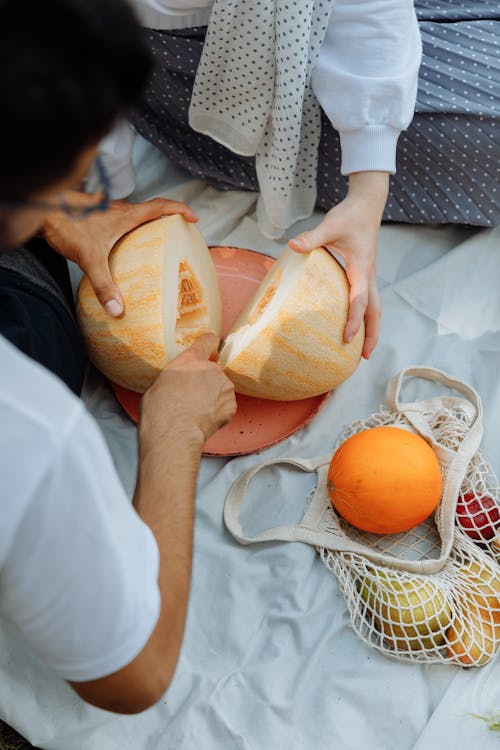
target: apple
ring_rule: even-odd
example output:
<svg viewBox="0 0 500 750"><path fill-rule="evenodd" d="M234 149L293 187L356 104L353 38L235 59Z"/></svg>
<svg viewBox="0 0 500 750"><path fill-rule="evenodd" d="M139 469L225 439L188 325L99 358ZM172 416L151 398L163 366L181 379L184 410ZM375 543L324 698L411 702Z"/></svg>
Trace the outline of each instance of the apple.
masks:
<svg viewBox="0 0 500 750"><path fill-rule="evenodd" d="M463 622L456 618L446 633L447 645L447 654L451 659L467 666L472 665L480 666L488 661L498 648L500 640L500 632L499 628L469 612Z"/></svg>
<svg viewBox="0 0 500 750"><path fill-rule="evenodd" d="M496 625L500 625L500 571L497 564L493 560L489 561L485 558L482 562L472 561L460 568L459 575L463 582L464 580L467 592L467 596L470 600L479 610L480 618Z"/></svg>
<svg viewBox="0 0 500 750"><path fill-rule="evenodd" d="M491 497L485 496L477 497L473 492L469 492L459 497L456 508L456 520L459 527L472 539L478 541L490 541L495 535L496 527L500 521L500 514L498 505Z"/></svg>
<svg viewBox="0 0 500 750"><path fill-rule="evenodd" d="M498 554L500 554L500 531L497 531L495 537L492 542L492 547L494 551Z"/></svg>
<svg viewBox="0 0 500 750"><path fill-rule="evenodd" d="M373 623L382 634L385 641L392 649L402 651L411 651L432 650L440 647L445 642L445 633L452 621L451 610L444 593L430 577L416 577L406 580L400 580L398 576L388 571L379 571L377 579L367 577L360 581L358 589L361 596L368 606L369 613L373 614Z"/></svg>

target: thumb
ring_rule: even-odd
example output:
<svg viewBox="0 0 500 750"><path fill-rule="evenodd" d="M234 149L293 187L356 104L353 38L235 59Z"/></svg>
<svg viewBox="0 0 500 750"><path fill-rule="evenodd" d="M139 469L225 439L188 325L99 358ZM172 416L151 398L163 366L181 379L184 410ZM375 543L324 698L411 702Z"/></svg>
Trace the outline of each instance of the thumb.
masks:
<svg viewBox="0 0 500 750"><path fill-rule="evenodd" d="M214 355L216 355L219 343L219 338L215 333L208 331L199 336L189 348L188 351L203 359L212 359Z"/></svg>
<svg viewBox="0 0 500 750"><path fill-rule="evenodd" d="M335 232L331 225L331 221L328 226L324 220L316 227L309 231L302 232L294 238L289 240L288 244L294 251L299 252L306 253L318 247L329 245L335 240Z"/></svg>
<svg viewBox="0 0 500 750"><path fill-rule="evenodd" d="M87 270L87 275L94 289L96 296L108 315L115 317L120 316L124 310L124 304L122 296L118 287L113 281L108 264L105 260L102 265L94 266L91 270Z"/></svg>

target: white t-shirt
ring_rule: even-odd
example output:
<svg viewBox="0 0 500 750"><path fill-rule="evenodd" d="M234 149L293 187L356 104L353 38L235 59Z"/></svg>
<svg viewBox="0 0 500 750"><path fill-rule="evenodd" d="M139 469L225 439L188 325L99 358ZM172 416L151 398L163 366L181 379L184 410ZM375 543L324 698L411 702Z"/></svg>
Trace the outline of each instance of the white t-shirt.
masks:
<svg viewBox="0 0 500 750"><path fill-rule="evenodd" d="M160 600L157 582L159 563L158 548L152 532L139 518L125 494L100 431L83 404L56 377L21 353L0 335L0 616L17 626L38 656L66 680L83 681L100 678L125 666L142 650L154 628L159 614Z"/></svg>

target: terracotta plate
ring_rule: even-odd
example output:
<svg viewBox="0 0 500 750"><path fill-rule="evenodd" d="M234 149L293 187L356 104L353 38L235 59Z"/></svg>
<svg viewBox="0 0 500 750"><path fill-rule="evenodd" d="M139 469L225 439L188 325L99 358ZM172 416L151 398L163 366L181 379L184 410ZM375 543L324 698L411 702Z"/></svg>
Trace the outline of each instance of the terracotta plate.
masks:
<svg viewBox="0 0 500 750"><path fill-rule="evenodd" d="M238 410L233 420L209 439L204 448L204 454L223 456L240 455L262 450L280 441L307 424L318 411L328 394L297 401L275 401L253 398L237 394ZM222 303L222 337L226 335L234 321L274 262L273 258L254 251L224 246L209 248L217 270ZM133 421L138 422L140 394L111 383L117 399L125 411Z"/></svg>

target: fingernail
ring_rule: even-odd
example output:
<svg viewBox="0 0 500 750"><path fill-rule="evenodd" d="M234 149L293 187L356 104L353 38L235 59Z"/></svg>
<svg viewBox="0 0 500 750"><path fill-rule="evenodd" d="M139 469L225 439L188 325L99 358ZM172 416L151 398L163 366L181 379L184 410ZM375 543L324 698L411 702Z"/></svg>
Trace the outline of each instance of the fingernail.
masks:
<svg viewBox="0 0 500 750"><path fill-rule="evenodd" d="M123 311L123 306L114 298L107 301L104 306L106 311L109 315L113 317L117 317L121 315Z"/></svg>
<svg viewBox="0 0 500 750"><path fill-rule="evenodd" d="M298 238L292 239L296 249L302 250L306 250L305 244L304 244L303 240L299 239L300 238Z"/></svg>
<svg viewBox="0 0 500 750"><path fill-rule="evenodd" d="M345 339L346 343L351 343L354 337L353 333L350 332L345 334Z"/></svg>

